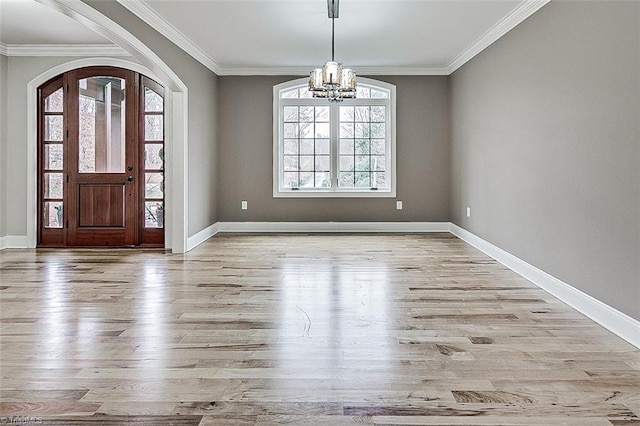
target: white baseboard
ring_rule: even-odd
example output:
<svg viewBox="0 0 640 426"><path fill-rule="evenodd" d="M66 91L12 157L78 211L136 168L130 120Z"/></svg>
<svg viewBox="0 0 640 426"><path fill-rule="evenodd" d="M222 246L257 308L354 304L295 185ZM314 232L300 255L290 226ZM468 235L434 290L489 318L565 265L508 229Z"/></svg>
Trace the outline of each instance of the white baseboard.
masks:
<svg viewBox="0 0 640 426"><path fill-rule="evenodd" d="M567 304L636 347L640 348L640 322L562 281L466 230L452 223L449 231L456 236L504 265L563 302Z"/></svg>
<svg viewBox="0 0 640 426"><path fill-rule="evenodd" d="M29 248L28 240L28 236L4 236L0 238L0 250L4 249L13 248L21 248L19 249Z"/></svg>
<svg viewBox="0 0 640 426"><path fill-rule="evenodd" d="M208 239L212 237L219 232L220 222L218 222L211 225L192 236L187 238L187 245L186 250L187 252L191 250L204 242Z"/></svg>
<svg viewBox="0 0 640 426"><path fill-rule="evenodd" d="M355 233L360 232L389 232L393 233L400 232L420 233L425 232L449 232L449 222L219 222L220 227L218 232L293 232L297 233L316 232L338 233L343 232Z"/></svg>

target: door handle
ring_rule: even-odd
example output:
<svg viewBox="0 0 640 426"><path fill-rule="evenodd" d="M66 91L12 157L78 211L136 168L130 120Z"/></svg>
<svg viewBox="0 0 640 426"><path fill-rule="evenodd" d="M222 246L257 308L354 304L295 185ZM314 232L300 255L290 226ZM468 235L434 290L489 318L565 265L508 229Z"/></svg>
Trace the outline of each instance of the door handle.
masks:
<svg viewBox="0 0 640 426"><path fill-rule="evenodd" d="M130 175L125 179L129 182L130 182L134 181L134 177Z"/></svg>

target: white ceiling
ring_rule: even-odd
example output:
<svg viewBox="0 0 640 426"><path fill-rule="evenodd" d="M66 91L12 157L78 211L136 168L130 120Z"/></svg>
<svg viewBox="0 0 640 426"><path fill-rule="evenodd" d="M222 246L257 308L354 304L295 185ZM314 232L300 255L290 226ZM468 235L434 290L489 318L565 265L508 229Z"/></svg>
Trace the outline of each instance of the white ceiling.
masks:
<svg viewBox="0 0 640 426"><path fill-rule="evenodd" d="M76 44L101 44L110 43L108 40L69 17L49 7L32 0L0 0L0 42L9 45L53 45Z"/></svg>
<svg viewBox="0 0 640 426"><path fill-rule="evenodd" d="M340 0L340 16L335 22L336 44L336 60L360 73L448 74L465 62L545 4L549 0ZM331 21L327 15L327 0L117 0L218 74L273 74L302 73L329 60L331 55ZM0 0L0 43L7 45L52 44L105 44L109 41L66 16L34 0Z"/></svg>
<svg viewBox="0 0 640 426"><path fill-rule="evenodd" d="M172 26L210 55L222 67L311 67L320 65L331 57L331 20L327 17L327 0L218 0L214 1L174 0L145 0L146 5ZM371 0L341 0L340 5L340 17L335 21L336 44L336 59L351 67L384 67L439 68L445 66L515 8L522 1L493 1L477 0L467 1Z"/></svg>

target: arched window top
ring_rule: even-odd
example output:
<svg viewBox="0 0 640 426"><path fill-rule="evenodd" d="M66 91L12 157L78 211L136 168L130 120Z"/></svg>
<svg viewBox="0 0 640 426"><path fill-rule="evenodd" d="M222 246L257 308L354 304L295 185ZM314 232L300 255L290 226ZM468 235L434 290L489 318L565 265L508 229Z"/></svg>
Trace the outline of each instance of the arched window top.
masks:
<svg viewBox="0 0 640 426"><path fill-rule="evenodd" d="M395 91L395 86L386 82L365 78L359 77L357 82L356 91L356 99L388 99L392 97ZM280 99L297 99L312 98L312 94L308 89L308 78L302 78L283 83L275 86L277 92L276 96Z"/></svg>

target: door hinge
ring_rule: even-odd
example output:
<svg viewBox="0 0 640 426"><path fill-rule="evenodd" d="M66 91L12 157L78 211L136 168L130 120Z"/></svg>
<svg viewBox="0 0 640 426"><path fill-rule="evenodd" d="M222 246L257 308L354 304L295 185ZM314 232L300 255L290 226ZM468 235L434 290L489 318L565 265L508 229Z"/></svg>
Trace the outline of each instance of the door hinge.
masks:
<svg viewBox="0 0 640 426"><path fill-rule="evenodd" d="M69 176L67 173L66 178L66 182L69 183Z"/></svg>
<svg viewBox="0 0 640 426"><path fill-rule="evenodd" d="M69 86L67 83L66 90L68 94L69 92Z"/></svg>
<svg viewBox="0 0 640 426"><path fill-rule="evenodd" d="M66 137L68 140L69 136L69 130L66 130Z"/></svg>
<svg viewBox="0 0 640 426"><path fill-rule="evenodd" d="M69 220L67 220L66 223L66 227L68 230L69 226Z"/></svg>

